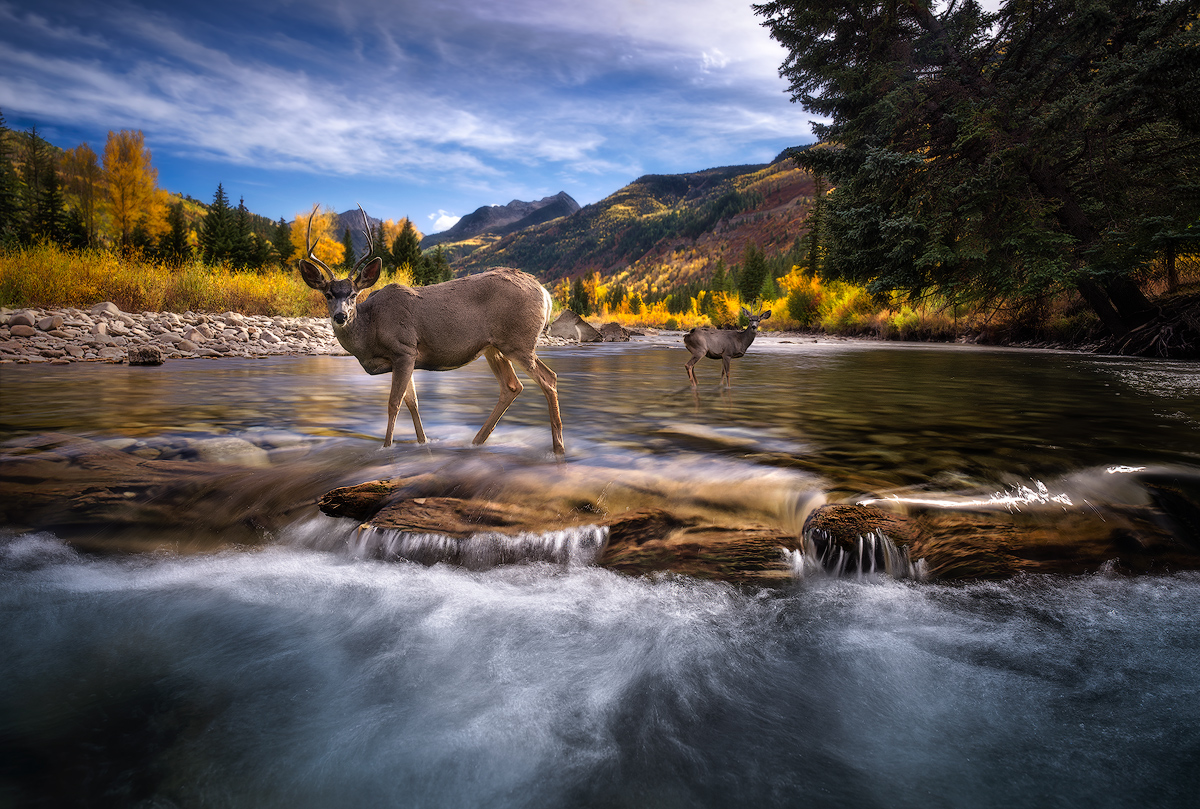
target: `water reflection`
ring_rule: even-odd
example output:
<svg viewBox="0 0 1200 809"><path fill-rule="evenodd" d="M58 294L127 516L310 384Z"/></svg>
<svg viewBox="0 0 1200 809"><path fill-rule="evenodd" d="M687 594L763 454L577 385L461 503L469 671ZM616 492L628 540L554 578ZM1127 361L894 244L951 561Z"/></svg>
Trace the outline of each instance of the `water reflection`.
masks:
<svg viewBox="0 0 1200 809"><path fill-rule="evenodd" d="M1200 460L1200 377L1194 366L1040 351L1019 351L957 346L901 346L855 343L798 343L760 337L751 353L736 362L730 391L719 390L719 363L700 363L698 397L692 395L682 365L687 356L677 338L654 338L640 342L542 349L558 376L570 461L625 465L647 456L726 457L759 466L794 467L818 474L835 490L886 490L897 487L1004 487L1106 465L1195 464ZM388 377L367 377L349 357L174 361L156 369L90 365L0 368L0 433L10 436L51 431L98 438L241 434L249 430L291 431L316 450L333 438L379 444L384 430ZM432 448L466 447L495 402L495 380L481 361L453 373L417 372L415 379ZM529 385L507 413L484 451L538 455L550 445L544 399ZM400 414L396 459L414 451L410 422Z"/></svg>

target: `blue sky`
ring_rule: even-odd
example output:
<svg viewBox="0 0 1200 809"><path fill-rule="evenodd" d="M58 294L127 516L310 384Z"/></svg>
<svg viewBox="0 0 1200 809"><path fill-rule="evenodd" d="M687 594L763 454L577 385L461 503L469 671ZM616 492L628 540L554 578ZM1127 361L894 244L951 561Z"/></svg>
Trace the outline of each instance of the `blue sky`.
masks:
<svg viewBox="0 0 1200 809"><path fill-rule="evenodd" d="M257 0L195 2L138 0L0 0L0 107L11 129L37 128L47 140L66 149L85 141L100 155L109 130L141 129L164 188L210 202L218 183L257 214L290 219L317 203L342 211L360 204L374 217L409 217L426 234L440 230L482 205L533 200L564 190L582 204L596 202L642 174L690 172L721 165L767 162L786 147L811 141L810 114L790 102L777 72L784 55L744 2L721 0Z"/></svg>

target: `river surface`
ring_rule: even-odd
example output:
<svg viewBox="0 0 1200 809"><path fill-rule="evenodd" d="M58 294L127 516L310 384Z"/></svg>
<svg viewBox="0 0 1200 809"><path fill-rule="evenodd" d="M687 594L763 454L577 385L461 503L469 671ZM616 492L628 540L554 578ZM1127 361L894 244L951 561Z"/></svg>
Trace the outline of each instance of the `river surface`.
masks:
<svg viewBox="0 0 1200 809"><path fill-rule="evenodd" d="M531 381L482 449L468 443L495 403L496 385L485 364L415 376L429 446L419 448L402 409L394 448L382 449L388 377L367 377L350 357L172 361L159 368L94 365L0 367L0 451L16 453L34 437L65 433L143 457L226 464L239 491L224 503L292 496L305 502L248 544L242 536L206 536L203 519L174 527L87 528L4 532L0 539L0 806L283 807L729 807L1192 807L1200 790L1200 574L1044 576L965 584L812 575L766 590L670 575L630 577L569 560L474 569L373 559L357 552L343 522L317 514L311 499L330 487L422 471L490 477L498 491L519 478L528 492L570 476L611 493L611 509L703 491L708 500L786 522L797 503L891 497L959 501L1007 495L1020 507L1082 508L1131 495L1126 469L1200 473L1200 369L1190 364L1035 351L760 338L734 366L732 390L719 390L720 363L701 361L697 393L688 385L678 336L629 343L547 348L538 353L558 374L568 457L553 460L544 399ZM93 554L93 545L154 546L158 531L172 534L154 553Z"/></svg>

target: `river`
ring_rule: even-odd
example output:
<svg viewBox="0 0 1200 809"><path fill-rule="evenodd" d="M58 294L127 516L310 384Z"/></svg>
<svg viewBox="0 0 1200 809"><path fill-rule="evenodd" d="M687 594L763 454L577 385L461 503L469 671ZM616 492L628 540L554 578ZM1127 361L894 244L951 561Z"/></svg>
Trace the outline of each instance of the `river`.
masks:
<svg viewBox="0 0 1200 809"><path fill-rule="evenodd" d="M1200 573L1119 574L1108 564L1079 576L1029 575L975 582L805 575L771 588L668 575L629 576L572 560L471 567L384 560L358 552L344 522L320 515L311 504L323 490L398 474L486 475L496 490L520 478L527 493L572 476L604 489L610 508L704 492L706 501L785 522L795 503L902 498L956 502L1010 495L1020 508L1085 509L1131 495L1129 470L1150 469L1194 477L1200 470L1200 370L1196 365L1031 350L762 338L734 365L732 390L718 390L719 362L701 361L693 395L677 336L628 343L546 348L538 353L558 374L568 457L553 458L544 399L531 381L482 449L468 443L496 399L487 364L415 376L429 446L418 447L402 410L394 448L381 449L388 378L367 376L345 356L170 362L159 368L96 365L0 367L0 461L26 456L47 436L73 436L141 457L205 462L230 471L204 498L178 505L178 523L8 527L0 541L0 806L283 807L779 806L784 807L1194 806L1200 790ZM213 532L204 512L292 499L270 526ZM143 553L96 553L104 545Z"/></svg>

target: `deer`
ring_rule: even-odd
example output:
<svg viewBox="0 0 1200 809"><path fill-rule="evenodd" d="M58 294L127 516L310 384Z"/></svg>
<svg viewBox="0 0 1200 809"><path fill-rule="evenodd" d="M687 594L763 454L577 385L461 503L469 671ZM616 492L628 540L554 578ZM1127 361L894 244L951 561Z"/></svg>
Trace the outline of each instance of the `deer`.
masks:
<svg viewBox="0 0 1200 809"><path fill-rule="evenodd" d="M722 383L728 387L730 380L730 360L744 355L756 337L759 323L769 318L772 312L768 310L759 315L753 315L743 306L740 311L749 319L749 324L743 331L721 330L710 327L700 327L692 329L683 339L685 346L691 354L689 361L684 366L693 388L697 387L697 380L693 369L696 363L703 357L723 360Z"/></svg>
<svg viewBox="0 0 1200 809"><path fill-rule="evenodd" d="M483 355L500 385L500 396L490 416L471 442L481 446L523 388L512 363L517 363L539 385L547 401L554 454L565 455L556 374L535 355L538 336L549 326L552 304L548 291L530 274L511 268L502 268L417 288L389 283L360 301L359 294L377 284L382 270L382 258L369 258L374 249L365 213L359 205L368 239L368 251L342 280L315 255L311 239L311 214L306 233L307 256L299 261L299 271L305 283L325 296L334 335L341 346L371 375L392 373L384 448L392 446L395 422L402 402L411 414L418 444L426 443L412 377L414 370L448 371L463 367Z"/></svg>

